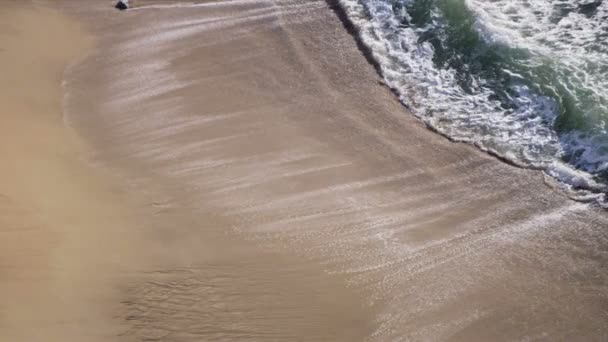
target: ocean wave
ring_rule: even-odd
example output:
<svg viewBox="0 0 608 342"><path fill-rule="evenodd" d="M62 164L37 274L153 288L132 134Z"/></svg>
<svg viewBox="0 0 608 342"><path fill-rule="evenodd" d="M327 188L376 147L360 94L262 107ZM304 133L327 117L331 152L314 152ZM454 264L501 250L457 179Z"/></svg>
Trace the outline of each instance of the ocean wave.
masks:
<svg viewBox="0 0 608 342"><path fill-rule="evenodd" d="M342 7L359 32L360 39L371 51L387 84L400 95L400 100L432 128L453 140L471 143L518 166L539 169L559 180L560 187L568 190L574 198L590 198L605 206L608 177L608 133L605 126L608 119L608 75L608 4L600 1L544 0L527 1L511 0L482 1L478 0L340 0Z"/></svg>

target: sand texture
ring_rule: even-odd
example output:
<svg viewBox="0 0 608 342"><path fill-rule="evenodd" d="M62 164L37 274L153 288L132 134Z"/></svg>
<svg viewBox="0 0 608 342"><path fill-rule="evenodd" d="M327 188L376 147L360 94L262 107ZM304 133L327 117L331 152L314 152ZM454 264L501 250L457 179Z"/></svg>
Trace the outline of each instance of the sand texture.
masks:
<svg viewBox="0 0 608 342"><path fill-rule="evenodd" d="M62 68L75 56L67 48L28 52L31 58L52 58L48 79L34 70L19 94L11 81L2 86L21 95L0 97L2 104L24 97L2 111L2 158L13 166L0 174L0 190L2 247L2 293L11 301L0 310L0 338L31 342L30 334L53 332L58 339L124 341L421 341L601 340L608 338L608 229L606 212L572 201L547 185L541 173L512 167L467 145L453 143L426 129L397 101L357 43L339 10L332 1L138 1L135 9L119 13L102 2L55 2L53 7L80 22L96 42L85 57L65 72L63 94L59 86ZM2 71L26 82L6 54L12 45L4 43ZM11 26L25 37L29 28L16 22ZM68 128L61 126L61 95ZM56 18L41 9L26 14ZM25 47L15 40L14 53ZM30 146L18 152L11 145ZM30 30L43 26L36 19Z"/></svg>

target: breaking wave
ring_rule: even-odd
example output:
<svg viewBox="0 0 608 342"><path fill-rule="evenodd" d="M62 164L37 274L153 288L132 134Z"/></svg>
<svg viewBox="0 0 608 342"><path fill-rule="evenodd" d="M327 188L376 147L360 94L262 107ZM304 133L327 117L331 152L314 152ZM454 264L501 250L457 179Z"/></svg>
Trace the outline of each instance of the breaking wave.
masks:
<svg viewBox="0 0 608 342"><path fill-rule="evenodd" d="M608 118L608 4L601 1L545 0L339 0L344 10L358 30L361 39L371 51L387 84L398 93L403 104L435 130L451 139L474 144L483 150L506 159L519 166L539 169L555 179L577 199L596 202L605 205L608 188L608 133L606 125Z"/></svg>

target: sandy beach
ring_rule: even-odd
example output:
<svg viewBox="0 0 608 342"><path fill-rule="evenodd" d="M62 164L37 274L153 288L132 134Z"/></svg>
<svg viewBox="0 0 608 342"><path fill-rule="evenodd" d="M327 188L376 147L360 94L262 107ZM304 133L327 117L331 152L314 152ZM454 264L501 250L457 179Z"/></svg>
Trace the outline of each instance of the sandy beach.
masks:
<svg viewBox="0 0 608 342"><path fill-rule="evenodd" d="M12 5L0 14L1 108L0 147L0 341L510 341L514 340L585 341L608 339L608 217L603 209L573 201L556 189L541 172L513 167L468 145L454 143L427 129L388 90L336 1L168 1L139 0L131 11L117 12L109 1L74 2L65 0Z"/></svg>
<svg viewBox="0 0 608 342"><path fill-rule="evenodd" d="M2 167L0 171L0 313L0 339L7 341L63 341L73 339L97 340L101 336L109 336L118 332L105 317L111 314L104 302L111 299L115 291L108 284L113 273L108 271L101 277L95 271L108 270L107 266L116 262L112 246L104 246L105 236L113 231L112 224L126 226L127 220L121 219L122 208L114 202L121 197L99 173L88 167L81 159L82 143L78 137L64 126L62 108L63 91L62 87L63 73L68 64L84 55L92 46L92 38L81 30L79 24L62 14L44 7L23 3L10 2L0 14L2 24L0 60L2 70L0 131Z"/></svg>

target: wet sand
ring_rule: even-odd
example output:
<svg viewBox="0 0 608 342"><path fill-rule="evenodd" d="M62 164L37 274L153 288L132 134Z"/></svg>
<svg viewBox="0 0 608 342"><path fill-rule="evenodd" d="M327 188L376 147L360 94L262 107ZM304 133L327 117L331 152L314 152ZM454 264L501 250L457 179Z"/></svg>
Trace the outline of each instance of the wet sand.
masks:
<svg viewBox="0 0 608 342"><path fill-rule="evenodd" d="M87 160L103 179L83 183L104 184L86 193L109 193L90 213L95 218L86 233L70 239L72 248L48 247L56 254L77 257L78 263L97 262L94 267L76 267L71 278L89 277L84 297L69 297L75 311L66 311L66 317L86 308L88 339L185 341L232 340L275 341L399 341L600 340L608 338L608 262L608 217L605 212L572 201L548 186L540 172L513 168L464 144L454 144L428 130L402 107L361 52L332 1L238 1L188 2L139 0L137 9L121 13L93 2L82 5L67 1L54 5L81 21L97 41L92 53L65 73L65 120L85 141ZM0 316L16 337L35 322L28 313L6 321L7 314L22 306L22 298ZM112 265L89 256L98 236L112 252L92 254L115 256ZM47 311L58 306L44 282L40 284ZM56 328L57 332L78 336L72 320ZM77 197L64 211L80 213L85 197ZM117 219L110 232L98 226ZM112 207L118 206L126 213L117 216ZM70 179L71 188L86 189ZM80 165L58 173L85 169ZM49 320L36 326L53 326Z"/></svg>

